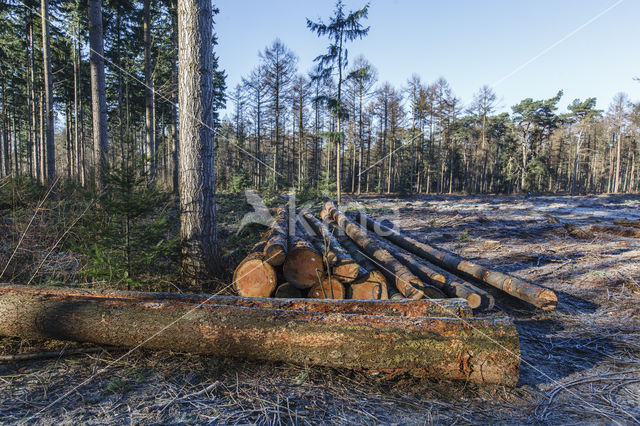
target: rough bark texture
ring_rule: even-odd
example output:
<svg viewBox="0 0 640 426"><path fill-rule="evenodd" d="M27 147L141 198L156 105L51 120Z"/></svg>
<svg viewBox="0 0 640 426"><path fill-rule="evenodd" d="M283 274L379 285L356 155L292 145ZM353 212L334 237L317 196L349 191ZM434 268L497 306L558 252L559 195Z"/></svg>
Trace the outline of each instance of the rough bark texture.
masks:
<svg viewBox="0 0 640 426"><path fill-rule="evenodd" d="M144 60L145 96L145 149L147 158L147 171L151 180L155 175L155 136L154 113L154 100L151 55L151 29L150 4L151 0L144 0L143 5L143 13L144 19L143 26Z"/></svg>
<svg viewBox="0 0 640 426"><path fill-rule="evenodd" d="M288 208L286 205L278 209L274 222L271 229L271 234L265 247L265 255L266 261L275 266L282 265L285 261L288 250L289 216Z"/></svg>
<svg viewBox="0 0 640 426"><path fill-rule="evenodd" d="M260 241L252 248L248 254L235 269L233 279L233 286L235 290L240 296L251 297L269 297L274 291L278 281L276 271L273 266L265 261L263 252L266 241Z"/></svg>
<svg viewBox="0 0 640 426"><path fill-rule="evenodd" d="M186 278L197 279L216 272L218 259L217 252L214 165L214 117L213 56L212 32L213 28L212 3L207 0L178 0L179 114L179 172L180 217L181 223L180 234L182 249L182 268Z"/></svg>
<svg viewBox="0 0 640 426"><path fill-rule="evenodd" d="M617 226L595 225L590 225L590 231L606 233L619 236L631 238L640 238L640 229L629 227Z"/></svg>
<svg viewBox="0 0 640 426"><path fill-rule="evenodd" d="M55 144L54 135L55 115L53 105L53 86L51 64L49 27L49 16L48 9L49 0L41 0L42 49L44 72L45 106L46 124L46 150L47 178L48 184L52 186L56 179L55 160Z"/></svg>
<svg viewBox="0 0 640 426"><path fill-rule="evenodd" d="M339 278L341 282L347 284L353 282L357 277L359 273L360 265L352 258L350 254L340 243L327 226L310 213L305 213L304 218L315 234L319 236L323 242L336 257L337 261L333 264L332 271L333 275Z"/></svg>
<svg viewBox="0 0 640 426"><path fill-rule="evenodd" d="M103 35L101 0L89 0L89 25L90 59L91 89L93 142L94 150L94 183L98 192L102 191L104 184L104 175L108 148L107 129L107 113L105 89L104 54Z"/></svg>
<svg viewBox="0 0 640 426"><path fill-rule="evenodd" d="M321 280L323 268L322 255L314 248L310 242L305 239L301 231L297 229L296 234L289 237L289 251L283 266L283 275L285 280L300 289L306 289L310 288Z"/></svg>
<svg viewBox="0 0 640 426"><path fill-rule="evenodd" d="M407 251L386 241L382 238L376 236L372 231L368 234L382 247L393 253L396 258L407 267L422 280L431 284L444 292L440 297L459 297L467 300L471 308L481 308L487 310L494 308L494 300L493 296L486 292L450 273L421 259Z"/></svg>
<svg viewBox="0 0 640 426"><path fill-rule="evenodd" d="M325 275L320 282L311 287L306 297L318 299L345 299L346 295L346 291L344 285L334 276L329 277Z"/></svg>
<svg viewBox="0 0 640 426"><path fill-rule="evenodd" d="M422 280L422 286L420 289L424 292L426 297L433 298L445 298L447 297L435 283L446 282L446 277L413 258L410 254L398 247L388 243L380 238L372 232L367 231L363 228L369 237L378 245L389 252L419 278ZM433 283L434 285L426 284Z"/></svg>
<svg viewBox="0 0 640 426"><path fill-rule="evenodd" d="M394 283L396 288L406 297L415 299L419 299L424 296L424 292L420 289L422 282L394 257L391 253L381 248L369 237L364 229L346 217L343 213L336 209L335 205L330 200L325 204L325 208L337 223L340 228L366 253L377 260L383 268L382 271L390 282Z"/></svg>
<svg viewBox="0 0 640 426"><path fill-rule="evenodd" d="M364 214L358 213L361 223L376 233L382 233L385 238L397 245L423 258L452 272L463 273L495 287L513 296L544 310L554 309L557 304L557 295L552 291L541 287L484 267L446 252L442 251L383 225Z"/></svg>
<svg viewBox="0 0 640 426"><path fill-rule="evenodd" d="M480 383L515 385L518 380L520 357L519 342L516 329L507 317L472 318L418 317L397 317L250 308L240 305L169 303L161 298L148 297L145 301L136 300L133 293L120 294L113 292L107 297L78 294L78 290L50 289L33 292L2 288L0 292L0 335L25 338L73 340L105 345L136 347L223 356L282 361L307 365L312 364L343 368L403 372L441 379L457 379Z"/></svg>

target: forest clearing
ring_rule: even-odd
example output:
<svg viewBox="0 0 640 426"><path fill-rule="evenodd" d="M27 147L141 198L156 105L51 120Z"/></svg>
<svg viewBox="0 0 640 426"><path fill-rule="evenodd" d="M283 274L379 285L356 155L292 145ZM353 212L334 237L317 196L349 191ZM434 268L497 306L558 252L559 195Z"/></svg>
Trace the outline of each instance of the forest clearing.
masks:
<svg viewBox="0 0 640 426"><path fill-rule="evenodd" d="M7 0L0 3L0 423L303 424L636 424L640 422L640 68L634 43L640 4L623 0L512 2L376 2L239 2L235 0Z"/></svg>
<svg viewBox="0 0 640 426"><path fill-rule="evenodd" d="M420 379L404 374L390 376L316 366L307 366L138 350L119 360L126 350L107 347L103 351L28 361L4 362L1 366L2 417L15 420L29 416L70 390L104 366L108 368L42 415L42 422L81 421L209 422L244 423L277 421L302 423L329 422L417 423L428 422L587 422L596 421L630 423L638 420L639 365L638 280L640 276L640 239L588 231L590 225L608 225L619 219L640 220L640 197L615 195L581 197L465 196L420 196L402 199L371 195L356 200L369 215L379 218L392 217L411 236L428 239L434 245L482 264L556 291L559 303L555 310L544 311L484 286L495 298L496 308L512 317L519 336L522 359L519 381L515 387ZM25 353L78 347L74 344L4 338L2 342L2 354ZM85 266L79 256L63 251L56 257L59 271L65 271L66 287ZM250 205L233 203L220 216L238 218L251 211ZM569 224L591 234L577 237L562 224ZM245 253L259 236L254 232L243 245ZM2 233L16 232L18 225L4 223ZM230 234L237 229L238 220L228 222ZM74 270L67 267L70 258L75 259Z"/></svg>

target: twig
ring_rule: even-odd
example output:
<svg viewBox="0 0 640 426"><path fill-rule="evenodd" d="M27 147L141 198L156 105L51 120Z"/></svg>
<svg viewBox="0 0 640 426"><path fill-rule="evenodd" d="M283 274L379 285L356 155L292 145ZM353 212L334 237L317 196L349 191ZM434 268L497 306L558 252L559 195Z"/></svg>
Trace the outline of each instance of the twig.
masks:
<svg viewBox="0 0 640 426"><path fill-rule="evenodd" d="M59 351L55 351L35 352L22 354L0 355L0 361L9 362L14 361L37 360L35 359L55 358L67 355L71 355L85 353L91 353L100 352L104 349L97 347L90 347L88 348L76 348L66 349Z"/></svg>

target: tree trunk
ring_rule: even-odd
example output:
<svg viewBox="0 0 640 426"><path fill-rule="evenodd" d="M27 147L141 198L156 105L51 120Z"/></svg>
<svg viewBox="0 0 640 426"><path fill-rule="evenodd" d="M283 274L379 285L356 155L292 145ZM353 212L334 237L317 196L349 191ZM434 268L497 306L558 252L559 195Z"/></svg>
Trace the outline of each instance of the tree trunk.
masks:
<svg viewBox="0 0 640 426"><path fill-rule="evenodd" d="M143 14L144 18L143 26L144 60L145 99L145 139L147 158L146 162L147 166L148 177L150 181L154 180L156 171L155 140L154 110L153 93L154 87L152 75L151 50L151 29L150 4L151 0L144 0L143 5Z"/></svg>
<svg viewBox="0 0 640 426"><path fill-rule="evenodd" d="M107 111L105 89L104 54L102 16L102 7L101 0L89 0L89 28L90 50L92 114L93 130L94 162L94 181L96 189L99 193L103 190L108 149L107 128Z"/></svg>
<svg viewBox="0 0 640 426"><path fill-rule="evenodd" d="M397 245L423 258L452 272L460 272L493 286L513 296L544 310L554 309L557 304L557 295L552 291L523 281L496 271L485 268L479 265L451 254L444 252L385 226L363 214L358 213L361 223L378 234L382 234L387 239Z"/></svg>
<svg viewBox="0 0 640 426"><path fill-rule="evenodd" d="M215 183L214 174L214 116L213 43L213 14L211 2L206 0L178 0L179 74L179 149L179 184L181 220L180 234L182 247L182 267L186 277L199 278L216 271L218 258L216 227Z"/></svg>
<svg viewBox="0 0 640 426"><path fill-rule="evenodd" d="M55 117L53 106L53 87L51 67L51 59L49 41L49 29L48 0L41 0L42 44L44 75L45 103L46 129L46 151L47 173L47 180L49 185L53 185L56 178L55 161L54 121Z"/></svg>
<svg viewBox="0 0 640 426"><path fill-rule="evenodd" d="M480 383L515 385L519 377L520 349L517 331L506 317L475 318L382 316L285 309L276 310L250 306L256 299L151 294L116 292L102 293L72 289L35 290L23 287L13 289L5 287L0 290L0 335L33 339L56 339L89 342L100 344L269 360L344 368L394 371L441 379L456 379ZM323 301L272 299L275 305L297 304L313 306L337 306L341 301ZM390 305L395 302L356 302L356 305ZM343 301L347 307L354 302Z"/></svg>

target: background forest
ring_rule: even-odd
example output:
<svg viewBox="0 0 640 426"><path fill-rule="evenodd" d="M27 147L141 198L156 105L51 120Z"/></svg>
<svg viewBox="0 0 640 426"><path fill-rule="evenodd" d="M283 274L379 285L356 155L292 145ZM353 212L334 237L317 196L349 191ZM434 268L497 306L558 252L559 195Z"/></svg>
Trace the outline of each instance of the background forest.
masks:
<svg viewBox="0 0 640 426"><path fill-rule="evenodd" d="M594 98L573 101L566 112L557 110L562 91L550 99L528 98L511 107L511 113L497 113L497 94L488 86L481 87L471 100L462 101L443 77L434 82L425 82L415 73L402 88L390 86L367 59L357 55L342 63L340 110L342 143L339 148L341 185L344 192L469 193L560 192L579 193L634 192L639 190L638 165L640 154L638 135L640 108L621 92L604 109L598 109ZM30 0L5 2L0 11L0 132L2 175L30 176L41 183L56 176L85 187L94 168L87 10L84 2L54 1L47 5L49 18L48 37L43 37L41 5ZM327 73L319 66L309 71L298 70L296 54L278 39L266 46L241 84L227 90L224 71L216 69L216 109L226 107L232 113L216 121L216 181L219 189L239 190L249 186L276 191L289 187L335 191L336 182L337 100L338 71ZM108 140L108 164L121 170L131 167L148 182L153 181L163 188L177 190L177 25L175 0L137 2L117 0L104 3L103 20ZM48 140L48 127L54 127L54 142ZM43 50L43 40L51 46ZM47 76L52 82L49 94Z"/></svg>

